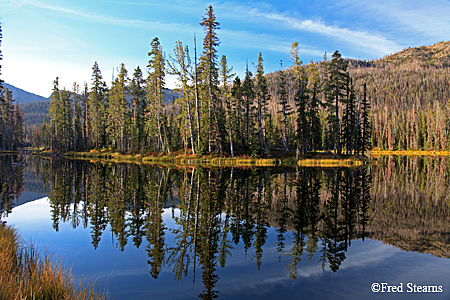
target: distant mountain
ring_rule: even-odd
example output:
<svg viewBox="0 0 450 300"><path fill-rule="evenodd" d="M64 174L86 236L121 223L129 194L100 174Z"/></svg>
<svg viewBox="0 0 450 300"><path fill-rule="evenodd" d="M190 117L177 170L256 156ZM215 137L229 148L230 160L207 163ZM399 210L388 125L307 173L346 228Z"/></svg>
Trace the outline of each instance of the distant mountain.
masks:
<svg viewBox="0 0 450 300"><path fill-rule="evenodd" d="M431 65L447 67L450 66L450 40L445 42L440 42L436 44L429 46L423 46L405 49L399 52L387 56L380 60L382 62L394 63L396 65L402 65L408 63L418 63L421 65Z"/></svg>
<svg viewBox="0 0 450 300"><path fill-rule="evenodd" d="M20 105L27 103L38 102L45 101L49 101L50 99L28 92L22 89L16 87L7 83L4 83L3 86L13 93L13 99L15 99L19 104Z"/></svg>
<svg viewBox="0 0 450 300"><path fill-rule="evenodd" d="M49 111L50 100L45 100L47 101L39 101L30 103L20 104L20 108L23 113L24 113L25 125L35 125L42 124L45 118L48 123L49 121L48 113Z"/></svg>

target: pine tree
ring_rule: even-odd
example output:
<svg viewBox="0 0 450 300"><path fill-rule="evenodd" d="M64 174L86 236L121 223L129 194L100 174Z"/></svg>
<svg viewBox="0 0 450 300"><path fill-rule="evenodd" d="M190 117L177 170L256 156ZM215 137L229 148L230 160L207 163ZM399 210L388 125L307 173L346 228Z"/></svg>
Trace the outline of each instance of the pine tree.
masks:
<svg viewBox="0 0 450 300"><path fill-rule="evenodd" d="M246 65L246 70L244 82L243 81L242 85L243 107L245 116L243 120L245 133L243 136L243 140L242 142L244 149L249 150L251 143L250 134L250 130L252 127L252 116L251 118L252 113L251 111L252 107L251 106L253 102L255 94L254 89L253 74L249 71L248 66L248 62Z"/></svg>
<svg viewBox="0 0 450 300"><path fill-rule="evenodd" d="M131 132L132 136L131 143L131 153L138 151L142 153L144 144L144 113L146 109L145 103L145 99L144 82L142 72L139 66L134 70L132 79L130 85L130 96L132 108L132 128Z"/></svg>
<svg viewBox="0 0 450 300"><path fill-rule="evenodd" d="M214 139L218 145L221 156L223 154L222 141L222 136L219 122L217 104L217 97L216 93L218 89L217 47L219 46L219 40L217 36L216 30L220 29L219 24L216 19L212 6L211 5L206 9L207 11L200 24L204 29L205 35L203 43L203 56L200 58L203 69L203 77L206 85L208 97L207 101L209 121L211 125L209 134L208 151L212 153L212 147L211 140L212 136L216 136ZM215 124L215 134L212 124Z"/></svg>
<svg viewBox="0 0 450 300"><path fill-rule="evenodd" d="M287 154L288 152L288 135L287 130L288 116L292 113L292 109L288 102L288 96L286 88L286 74L283 70L282 60L280 63L280 70L278 71L279 75L278 89L279 97L279 103L281 107L279 113L282 114L283 132L283 139L284 153Z"/></svg>
<svg viewBox="0 0 450 300"><path fill-rule="evenodd" d="M297 147L300 148L302 154L304 155L308 150L309 131L308 122L308 112L307 110L309 105L308 100L309 100L307 88L308 77L306 76L305 71L302 66L302 62L299 58L298 54L299 50L298 42L295 42L292 44L292 48L290 52L291 59L293 62L293 68L296 92L295 97L295 101L297 108Z"/></svg>
<svg viewBox="0 0 450 300"><path fill-rule="evenodd" d="M159 153L160 149L164 152L170 153L170 149L167 137L166 126L164 122L163 98L164 94L165 78L165 60L163 56L163 52L158 38L156 36L151 43L151 50L148 54L149 58L148 64L149 72L147 79L146 87L148 108L147 117L147 126L151 135L157 135L156 148Z"/></svg>
<svg viewBox="0 0 450 300"><path fill-rule="evenodd" d="M328 67L329 82L330 86L329 95L329 103L328 103L331 114L332 115L334 111L334 118L332 121L332 141L334 144L334 155L340 155L342 150L341 147L341 127L339 113L339 106L341 101L345 94L346 88L346 79L348 76L347 65L340 53L336 50L332 55L332 59Z"/></svg>
<svg viewBox="0 0 450 300"><path fill-rule="evenodd" d="M308 90L310 94L309 106L308 110L309 122L308 126L310 135L309 136L309 144L313 150L319 150L322 146L322 137L320 133L322 132L321 123L319 117L319 109L321 105L321 102L319 98L320 86L320 82L319 73L316 64L311 60L309 67L307 71L308 75Z"/></svg>
<svg viewBox="0 0 450 300"><path fill-rule="evenodd" d="M89 102L88 104L89 108L88 112L89 122L89 132L91 144L95 149L99 149L105 145L106 137L106 113L105 115L106 107L106 99L107 89L106 84L103 80L100 69L96 61L93 66L92 83L91 90L89 94Z"/></svg>
<svg viewBox="0 0 450 300"><path fill-rule="evenodd" d="M367 98L367 92L366 83L364 83L364 87L363 96L361 100L361 122L360 120L361 126L361 138L360 147L363 157L366 150L370 150L371 146L372 127L370 122L370 118L369 114L371 105Z"/></svg>
<svg viewBox="0 0 450 300"><path fill-rule="evenodd" d="M127 117L128 107L126 97L128 93L128 89L127 85L129 80L127 70L122 62L118 76L114 79L109 95L109 103L107 111L108 117L107 121L108 135L109 139L111 139L113 149L117 148L124 153L127 147L126 143Z"/></svg>
<svg viewBox="0 0 450 300"><path fill-rule="evenodd" d="M192 153L195 155L196 153L195 148L194 123L192 109L192 105L190 100L191 96L190 89L188 83L190 75L190 71L192 67L190 58L189 54L189 50L188 46L183 47L183 44L178 40L175 47L174 52L175 57L171 58L173 63L169 63L170 73L178 76L182 93L182 97L179 98L180 102L183 112L183 114L187 116Z"/></svg>
<svg viewBox="0 0 450 300"><path fill-rule="evenodd" d="M229 92L228 83L229 79L236 75L231 73L233 68L228 68L226 55L223 55L221 61L221 67L220 71L222 84L221 90L222 98L225 104L225 116L228 127L228 132L230 143L230 155L234 158L234 148L232 128L232 116L231 97L231 93Z"/></svg>
<svg viewBox="0 0 450 300"><path fill-rule="evenodd" d="M265 129L266 119L265 121L267 107L266 108L269 97L267 80L264 74L263 61L262 57L262 53L260 51L258 58L258 62L256 71L255 82L257 105L258 130L259 146L260 155L263 157L264 153L268 154L268 151L266 143L266 136Z"/></svg>
<svg viewBox="0 0 450 300"><path fill-rule="evenodd" d="M241 147L243 146L243 142L244 137L243 130L243 118L242 111L243 113L242 92L242 87L240 77L236 76L233 82L233 85L231 89L231 104L232 114L234 117L233 127L235 144L239 142Z"/></svg>

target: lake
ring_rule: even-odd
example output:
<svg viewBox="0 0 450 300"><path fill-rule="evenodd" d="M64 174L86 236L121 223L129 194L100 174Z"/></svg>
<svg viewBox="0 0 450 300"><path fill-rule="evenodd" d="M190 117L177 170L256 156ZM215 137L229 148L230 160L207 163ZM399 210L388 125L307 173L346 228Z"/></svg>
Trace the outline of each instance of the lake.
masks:
<svg viewBox="0 0 450 300"><path fill-rule="evenodd" d="M0 180L2 219L19 230L24 241L35 244L42 251L52 253L84 281L94 281L100 290L106 289L114 299L415 299L450 299L450 160L444 157L380 157L375 163L359 168L214 168L124 164L2 155Z"/></svg>

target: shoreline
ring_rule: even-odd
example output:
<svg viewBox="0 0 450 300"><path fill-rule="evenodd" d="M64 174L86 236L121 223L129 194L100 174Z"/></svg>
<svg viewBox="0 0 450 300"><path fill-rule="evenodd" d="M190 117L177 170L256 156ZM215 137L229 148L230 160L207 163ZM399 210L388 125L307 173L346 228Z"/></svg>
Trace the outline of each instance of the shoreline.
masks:
<svg viewBox="0 0 450 300"><path fill-rule="evenodd" d="M61 156L74 159L97 161L108 163L119 163L156 164L186 166L199 166L222 167L268 167L283 166L294 167L298 166L307 167L358 167L363 165L369 160L366 158L362 158L358 156L344 156L336 158L331 153L319 153L309 154L297 160L295 156L291 157L269 158L247 157L249 156L237 157L206 156L186 155L177 153L173 153L168 155L152 155L144 156L140 154L133 155L129 154L123 154L106 150L100 151L92 150L88 152L70 152L63 154L55 154L49 151L32 153L35 155L45 157Z"/></svg>

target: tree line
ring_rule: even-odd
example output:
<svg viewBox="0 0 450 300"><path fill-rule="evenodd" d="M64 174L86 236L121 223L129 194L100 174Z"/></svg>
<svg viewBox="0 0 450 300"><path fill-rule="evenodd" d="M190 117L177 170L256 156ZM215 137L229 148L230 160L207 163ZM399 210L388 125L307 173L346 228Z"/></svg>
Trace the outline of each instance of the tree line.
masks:
<svg viewBox="0 0 450 300"><path fill-rule="evenodd" d="M10 91L2 85L4 81L0 78L0 152L5 151L14 151L18 149L18 147L22 146L24 138L24 117L22 112L19 107L19 105L14 103L15 101ZM1 45L3 36L2 34L1 23L0 25L0 47ZM4 58L0 49L0 61ZM1 63L0 65L0 76L1 74Z"/></svg>
<svg viewBox="0 0 450 300"><path fill-rule="evenodd" d="M235 75L224 54L219 60L218 52L219 40L217 32L220 28L212 7L208 6L200 24L204 30L202 53L198 53L195 35L193 50L178 40L172 53L167 58L157 37L151 41L146 78L138 65L130 79L124 63L120 68L109 89L104 81L97 61L93 66L91 85L82 87L75 83L70 91L60 87L58 77L54 82L49 111L50 121L37 128L33 139L35 145L58 152L98 150L108 148L125 153L162 153L209 154L214 153L233 157L237 155L252 155L265 157L297 151L303 154L319 150L333 151L335 155L363 153L370 148L371 127L370 116L370 102L361 86L357 91L349 72L348 64L337 50L329 60L304 65L299 56L299 44L293 42L290 57L293 64L288 68L281 62L275 83L270 83L271 76L264 72L262 53L259 53L255 75L247 68L243 80ZM165 80L167 74L176 75L178 80L178 97L168 104L162 102L166 91Z"/></svg>

